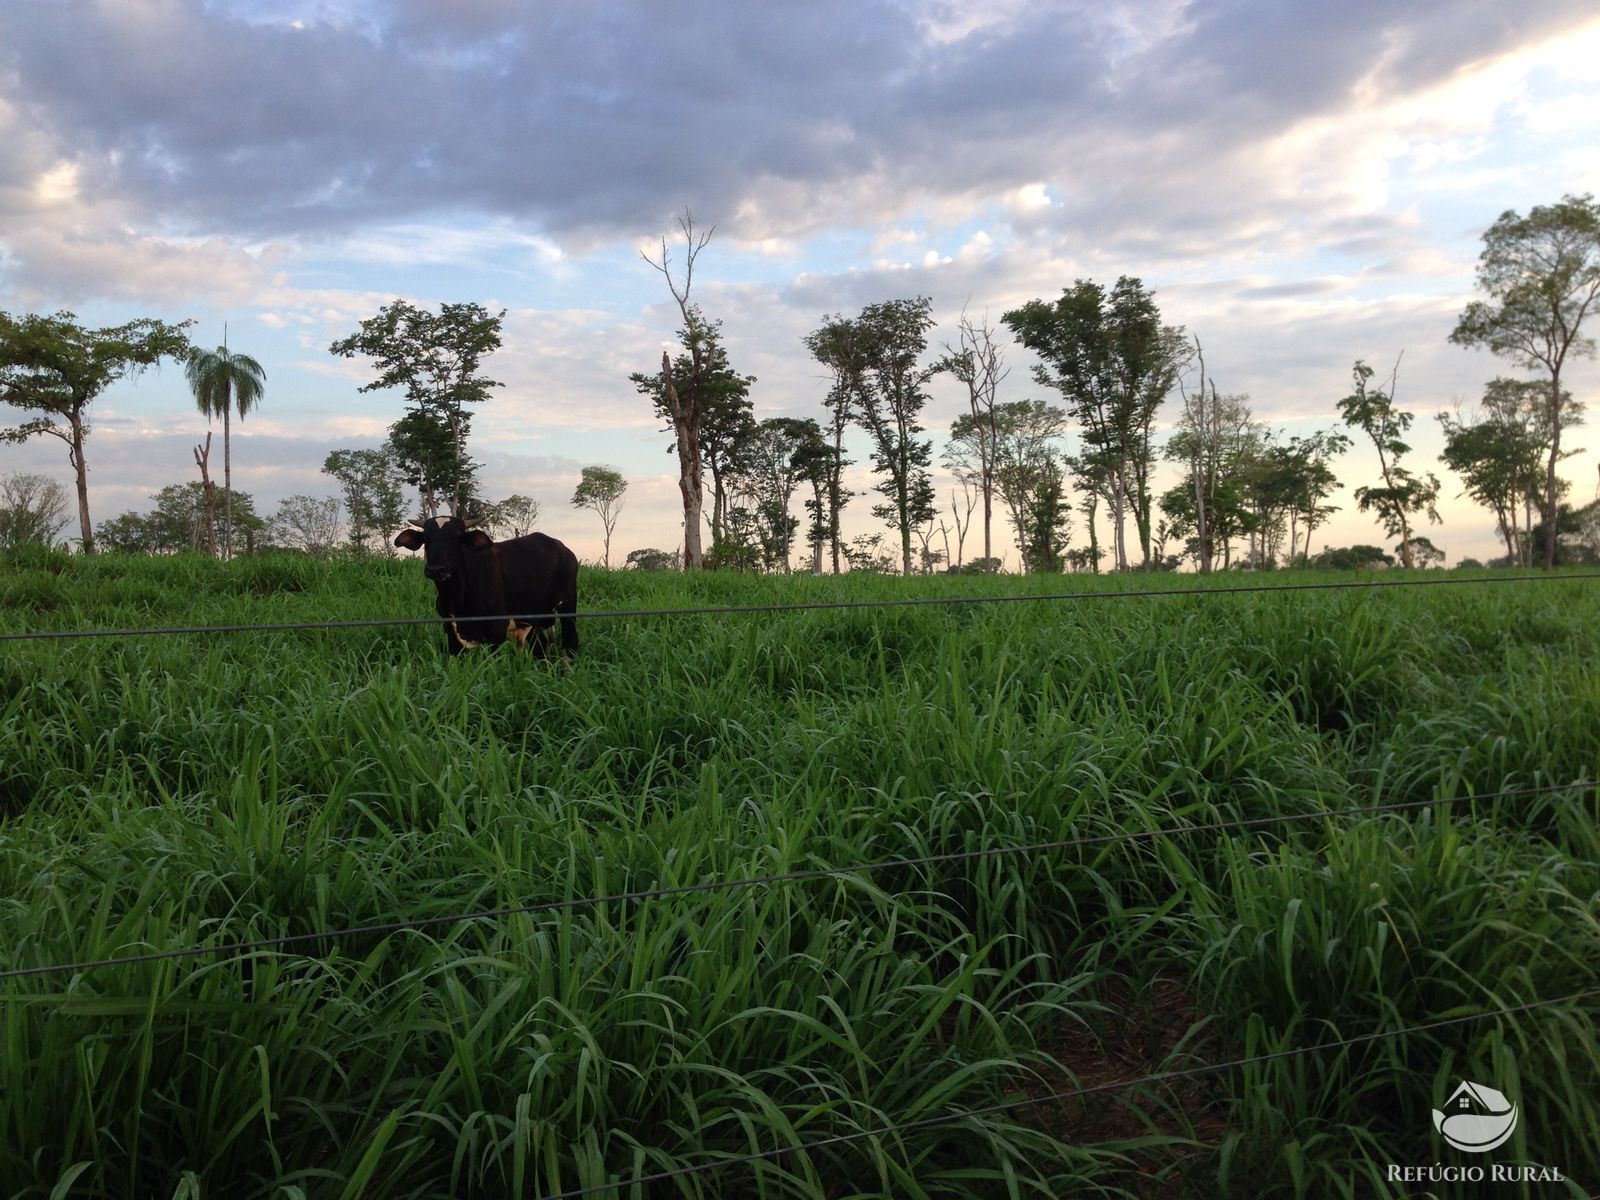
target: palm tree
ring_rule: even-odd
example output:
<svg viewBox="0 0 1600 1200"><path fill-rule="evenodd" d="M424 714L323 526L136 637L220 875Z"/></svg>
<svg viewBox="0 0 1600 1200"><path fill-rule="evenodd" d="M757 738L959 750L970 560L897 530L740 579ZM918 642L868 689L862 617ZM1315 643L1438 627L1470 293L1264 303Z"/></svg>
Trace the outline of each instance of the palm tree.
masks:
<svg viewBox="0 0 1600 1200"><path fill-rule="evenodd" d="M235 410L241 418L259 403L264 391L265 372L258 362L248 355L230 353L227 348L225 343L212 352L197 352L187 363L186 376L200 410L210 418L221 415L224 425L225 510L224 521L225 556L231 558L232 519L230 414Z"/></svg>

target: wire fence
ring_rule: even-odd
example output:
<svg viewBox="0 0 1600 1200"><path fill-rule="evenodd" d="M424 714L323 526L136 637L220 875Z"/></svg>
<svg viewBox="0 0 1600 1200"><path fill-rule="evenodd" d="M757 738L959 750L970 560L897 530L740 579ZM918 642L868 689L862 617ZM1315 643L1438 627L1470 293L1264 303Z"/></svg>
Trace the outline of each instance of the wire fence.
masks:
<svg viewBox="0 0 1600 1200"><path fill-rule="evenodd" d="M1569 783L1105 834L851 864L365 924L311 932L0 970L0 982L156 962L265 952L317 953L298 949L353 938L441 928L471 922L794 883L986 859L1142 842L1207 833L1229 834L1346 817L1361 817L1596 788L1594 781L1580 780ZM577 1200L602 1193L612 1194L707 1172L765 1163L855 1143L955 1124L972 1119L1229 1072L1280 1059L1335 1052L1360 1045L1600 998L1600 988L1570 995L1221 1062L1203 1064L1050 1093L741 1154L724 1155L681 1167L551 1194L546 1200ZM489 615L455 619L500 622L536 622L576 616L586 619L728 616L843 610L1178 597L1584 580L1600 578L1600 571L1564 574L1252 585L841 601ZM41 630L0 633L0 642L255 633L439 625L445 618L421 617L77 630Z"/></svg>
<svg viewBox="0 0 1600 1200"><path fill-rule="evenodd" d="M1211 596L1277 592L1286 593L1360 589L1367 590L1600 579L1600 571L1553 574L1430 578L1382 582L1362 580L1288 584L1222 586L1170 589L1127 589L1104 591L948 597L909 597L875 600L810 601L759 605L724 605L644 609L579 609L573 612L513 613L417 617L384 617L364 619L74 630L37 630L0 633L0 642L105 638L129 638L439 625L448 620L484 622L546 622L566 618L596 619L721 616L915 607L1088 601L1118 599Z"/></svg>
<svg viewBox="0 0 1600 1200"><path fill-rule="evenodd" d="M606 1192L619 1193L628 1189L726 1168L770 1162L792 1154L806 1154L856 1142L951 1125L975 1117L1000 1115L1047 1104L1060 1103L1144 1087L1170 1083L1241 1069L1261 1063L1314 1054L1320 1054L1495 1018L1500 1018L1600 997L1600 988L1569 995L1306 1046L1291 1048L1218 1063L1204 1064L994 1104L765 1150L723 1157L660 1172L545 1195L544 1200L573 1200Z"/></svg>
<svg viewBox="0 0 1600 1200"><path fill-rule="evenodd" d="M878 861L632 891L596 897L581 897L344 927L335 929L65 963L45 964L0 971L0 982L32 976L83 972L151 962L293 949L307 944L444 927L479 920L496 920L519 916L849 876L873 872L1153 840L1161 838L1261 829L1304 822L1388 813L1586 789L1597 785L1581 781L1483 793L1237 820L1132 831Z"/></svg>

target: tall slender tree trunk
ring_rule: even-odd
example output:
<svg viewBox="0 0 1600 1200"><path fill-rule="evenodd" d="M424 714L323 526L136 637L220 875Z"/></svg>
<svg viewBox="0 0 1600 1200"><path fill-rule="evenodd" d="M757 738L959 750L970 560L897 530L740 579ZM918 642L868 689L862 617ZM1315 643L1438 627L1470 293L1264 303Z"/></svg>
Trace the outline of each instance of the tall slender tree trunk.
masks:
<svg viewBox="0 0 1600 1200"><path fill-rule="evenodd" d="M722 544L726 536L726 498L718 459L714 457L708 463L712 482L712 511L710 524L713 552Z"/></svg>
<svg viewBox="0 0 1600 1200"><path fill-rule="evenodd" d="M991 529L992 519L992 481L986 481L983 491L984 549L984 568L987 572L992 556ZM964 531L958 534L958 556L964 554Z"/></svg>
<svg viewBox="0 0 1600 1200"><path fill-rule="evenodd" d="M232 402L232 390L230 386L224 398L224 465L225 469L224 492L224 554L225 560L231 560L233 523L232 518L231 453L231 426L230 417Z"/></svg>
<svg viewBox="0 0 1600 1200"><path fill-rule="evenodd" d="M206 534L208 553L214 559L217 555L216 522L216 500L214 483L209 475L209 454L212 436L208 430L205 444L194 446L194 458L200 469L203 493L206 506Z"/></svg>
<svg viewBox="0 0 1600 1200"><path fill-rule="evenodd" d="M813 476L812 481L816 520L812 528L812 574L818 575L822 574L822 552L823 540L820 527L825 508L824 485L820 478Z"/></svg>
<svg viewBox="0 0 1600 1200"><path fill-rule="evenodd" d="M1112 474L1112 495L1111 499L1113 522L1113 542L1116 567L1118 571L1126 571L1128 567L1126 547L1126 537L1127 495L1124 480L1119 470Z"/></svg>
<svg viewBox="0 0 1600 1200"><path fill-rule="evenodd" d="M681 401L672 377L670 355L663 350L662 359L663 390L669 413L673 416L680 467L679 485L684 505L684 540L683 571L703 569L702 533L704 486L696 415Z"/></svg>
<svg viewBox="0 0 1600 1200"><path fill-rule="evenodd" d="M902 551L903 575L909 577L912 573L911 539L907 477L910 468L908 462L903 467L897 487L897 501L899 512L899 528Z"/></svg>
<svg viewBox="0 0 1600 1200"><path fill-rule="evenodd" d="M1555 565L1557 545L1557 521L1559 511L1556 468L1559 457L1561 428L1560 421L1560 369L1558 365L1552 372L1550 411L1551 443L1546 472L1546 491L1544 507L1545 536L1544 559L1544 570L1551 570Z"/></svg>
<svg viewBox="0 0 1600 1200"><path fill-rule="evenodd" d="M829 466L828 496L829 512L829 534L832 568L834 575L840 574L841 564L840 531L840 510L842 506L842 426L836 423L834 429L833 457Z"/></svg>
<svg viewBox="0 0 1600 1200"><path fill-rule="evenodd" d="M1087 524L1090 544L1089 548L1090 553L1091 573L1099 575L1100 551L1097 526L1098 495L1092 490L1089 494L1086 510Z"/></svg>
<svg viewBox="0 0 1600 1200"><path fill-rule="evenodd" d="M992 496L994 485L994 474L997 437L997 422L992 402L988 409L988 425L987 438L982 435L983 422L974 405L974 415L979 417L978 424L980 431L980 464L982 475L984 534L984 557L986 571L992 556L991 528L992 524Z"/></svg>
<svg viewBox="0 0 1600 1200"><path fill-rule="evenodd" d="M1526 568L1531 566L1532 544L1532 500L1531 492L1523 497L1524 517L1522 534L1519 538L1519 552L1517 560L1519 566Z"/></svg>
<svg viewBox="0 0 1600 1200"><path fill-rule="evenodd" d="M80 416L69 413L70 436L69 441L69 460L74 468L80 523L82 553L87 554L94 553L93 535L88 503L87 470L84 455L84 432Z"/></svg>

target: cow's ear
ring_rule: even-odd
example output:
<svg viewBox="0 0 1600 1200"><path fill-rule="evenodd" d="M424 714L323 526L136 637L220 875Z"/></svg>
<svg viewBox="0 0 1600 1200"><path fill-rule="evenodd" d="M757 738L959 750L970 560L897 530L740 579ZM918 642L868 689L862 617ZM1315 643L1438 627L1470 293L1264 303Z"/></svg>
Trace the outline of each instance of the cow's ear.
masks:
<svg viewBox="0 0 1600 1200"><path fill-rule="evenodd" d="M418 531L410 528L401 531L395 540L394 544L407 550L414 551L421 548L424 543L423 535Z"/></svg>
<svg viewBox="0 0 1600 1200"><path fill-rule="evenodd" d="M474 548L481 548L491 545L493 540L487 533L479 529L472 529L466 533L462 539L465 544Z"/></svg>

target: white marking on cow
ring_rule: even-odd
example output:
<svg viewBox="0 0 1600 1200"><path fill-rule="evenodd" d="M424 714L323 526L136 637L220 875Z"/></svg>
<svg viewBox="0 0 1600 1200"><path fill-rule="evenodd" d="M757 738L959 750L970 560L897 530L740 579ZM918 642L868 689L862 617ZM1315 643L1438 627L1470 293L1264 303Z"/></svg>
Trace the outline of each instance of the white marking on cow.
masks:
<svg viewBox="0 0 1600 1200"><path fill-rule="evenodd" d="M449 523L450 518L446 516L437 516L431 519L431 523L437 528L442 528Z"/></svg>
<svg viewBox="0 0 1600 1200"><path fill-rule="evenodd" d="M483 642L466 639L461 635L455 621L451 620L449 625L456 642L463 648L479 648L483 646Z"/></svg>

